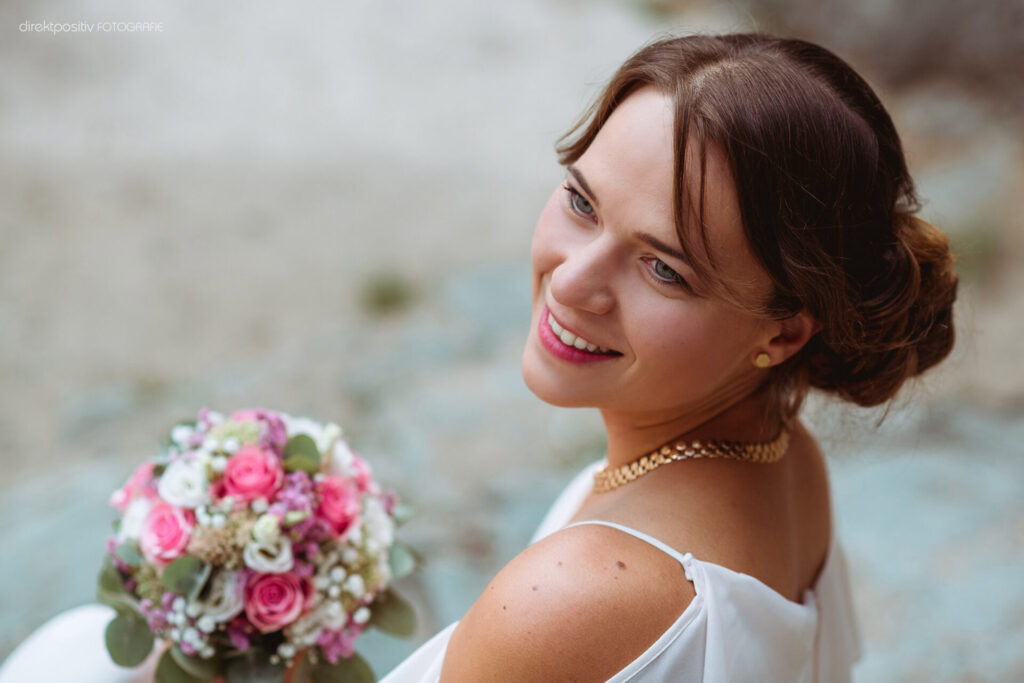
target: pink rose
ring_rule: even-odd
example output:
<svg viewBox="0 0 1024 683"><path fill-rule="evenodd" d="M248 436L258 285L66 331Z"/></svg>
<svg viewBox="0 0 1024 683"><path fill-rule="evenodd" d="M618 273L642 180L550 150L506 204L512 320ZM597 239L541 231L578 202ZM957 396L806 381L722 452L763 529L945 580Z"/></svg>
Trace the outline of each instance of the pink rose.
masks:
<svg viewBox="0 0 1024 683"><path fill-rule="evenodd" d="M109 503L123 514L126 509L133 499L138 496L153 498L157 496L153 472L156 463L144 463L137 468L122 488L118 489L111 495Z"/></svg>
<svg viewBox="0 0 1024 683"><path fill-rule="evenodd" d="M296 620L303 612L312 596L312 589L309 583L291 573L282 574L253 574L246 586L245 603L245 612L250 622L262 633L268 633L279 629Z"/></svg>
<svg viewBox="0 0 1024 683"><path fill-rule="evenodd" d="M251 445L242 447L228 460L224 473L224 487L226 494L240 501L250 501L262 497L269 502L271 498L283 485L284 475L280 460L273 452L260 447Z"/></svg>
<svg viewBox="0 0 1024 683"><path fill-rule="evenodd" d="M259 422L262 427L261 442L271 447L280 453L283 449L287 442L287 430L284 421L275 413L262 409L237 410L230 418L235 421L252 421Z"/></svg>
<svg viewBox="0 0 1024 683"><path fill-rule="evenodd" d="M360 491L369 493L376 496L381 492L372 478L372 472L368 463L357 455L354 455L351 466Z"/></svg>
<svg viewBox="0 0 1024 683"><path fill-rule="evenodd" d="M316 513L326 521L335 535L342 536L357 522L361 506L359 495L359 490L343 478L336 476L328 476L319 484L318 491L321 499Z"/></svg>
<svg viewBox="0 0 1024 683"><path fill-rule="evenodd" d="M159 503L151 509L144 520L139 540L140 549L145 558L151 563L157 565L166 565L183 554L188 543L193 523L190 514L186 514L182 509L165 503Z"/></svg>

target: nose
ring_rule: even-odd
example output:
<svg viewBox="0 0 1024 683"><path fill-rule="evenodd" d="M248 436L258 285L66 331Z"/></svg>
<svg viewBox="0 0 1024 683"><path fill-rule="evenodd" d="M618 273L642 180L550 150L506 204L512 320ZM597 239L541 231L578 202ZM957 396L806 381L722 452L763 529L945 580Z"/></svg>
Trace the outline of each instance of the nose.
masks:
<svg viewBox="0 0 1024 683"><path fill-rule="evenodd" d="M562 305L600 315L610 312L615 307L615 298L612 286L613 280L613 255L609 247L601 237L573 249L552 272L550 280L550 292L553 299Z"/></svg>

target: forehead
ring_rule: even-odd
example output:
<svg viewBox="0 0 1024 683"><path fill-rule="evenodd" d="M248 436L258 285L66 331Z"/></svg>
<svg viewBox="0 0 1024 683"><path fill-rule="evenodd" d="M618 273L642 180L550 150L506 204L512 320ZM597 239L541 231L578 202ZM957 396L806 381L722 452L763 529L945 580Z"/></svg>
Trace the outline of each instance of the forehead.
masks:
<svg viewBox="0 0 1024 683"><path fill-rule="evenodd" d="M575 165L587 179L599 206L599 215L606 224L649 233L674 246L681 242L675 228L673 195L674 175L673 104L670 98L649 86L635 91L616 108L588 148ZM705 228L717 275L747 294L755 295L770 283L751 252L744 233L736 192L724 154L716 144L706 146L706 163L704 196ZM700 152L693 135L688 140L684 163L686 219L684 223L688 244L698 255L703 253L698 225L700 181Z"/></svg>

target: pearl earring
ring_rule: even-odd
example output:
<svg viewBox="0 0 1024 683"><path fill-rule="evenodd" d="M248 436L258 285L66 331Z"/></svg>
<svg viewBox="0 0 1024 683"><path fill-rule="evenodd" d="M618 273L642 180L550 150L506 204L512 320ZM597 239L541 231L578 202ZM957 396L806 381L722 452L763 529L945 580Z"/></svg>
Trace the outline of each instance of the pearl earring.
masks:
<svg viewBox="0 0 1024 683"><path fill-rule="evenodd" d="M755 365L760 368L765 368L771 366L771 357L766 352L761 352L756 356L755 361Z"/></svg>

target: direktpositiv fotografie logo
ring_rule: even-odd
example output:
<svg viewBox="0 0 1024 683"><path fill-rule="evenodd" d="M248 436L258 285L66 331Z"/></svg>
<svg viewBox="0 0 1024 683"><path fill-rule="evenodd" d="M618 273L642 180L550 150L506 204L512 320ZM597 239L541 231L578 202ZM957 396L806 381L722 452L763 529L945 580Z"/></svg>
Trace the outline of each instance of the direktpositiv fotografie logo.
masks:
<svg viewBox="0 0 1024 683"><path fill-rule="evenodd" d="M54 35L65 33L158 33L164 31L164 22L137 21L59 22L46 21L36 22L24 21L18 26L21 33L47 33Z"/></svg>

